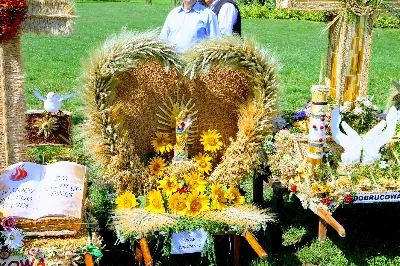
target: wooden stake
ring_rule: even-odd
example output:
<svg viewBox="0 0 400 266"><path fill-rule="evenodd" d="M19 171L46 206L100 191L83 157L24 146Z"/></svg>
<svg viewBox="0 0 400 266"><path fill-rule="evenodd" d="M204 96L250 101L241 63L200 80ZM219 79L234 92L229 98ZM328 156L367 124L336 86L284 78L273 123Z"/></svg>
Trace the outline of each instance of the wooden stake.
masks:
<svg viewBox="0 0 400 266"><path fill-rule="evenodd" d="M143 256L145 264L145 266L151 266L153 265L153 261L150 252L147 242L146 238L142 238L139 242L140 246Z"/></svg>
<svg viewBox="0 0 400 266"><path fill-rule="evenodd" d="M346 235L346 233L344 227L337 222L326 210L322 209L318 209L317 212L317 214L320 218L320 231L321 229L321 219L327 223L335 229L341 237L345 237ZM325 239L326 237L326 231L325 233ZM323 241L325 240L321 240L319 241Z"/></svg>
<svg viewBox="0 0 400 266"><path fill-rule="evenodd" d="M240 264L240 244L241 236L235 234L234 237L234 262L235 266L239 266Z"/></svg>
<svg viewBox="0 0 400 266"><path fill-rule="evenodd" d="M85 254L85 266L94 266L93 259L92 255L90 254Z"/></svg>
<svg viewBox="0 0 400 266"><path fill-rule="evenodd" d="M261 259L265 260L267 256L267 254L254 237L250 232L246 230L243 234L243 235L247 241L253 249Z"/></svg>
<svg viewBox="0 0 400 266"><path fill-rule="evenodd" d="M142 265L143 261L143 256L140 246L137 245L137 242L135 245L135 256L136 262L140 265Z"/></svg>
<svg viewBox="0 0 400 266"><path fill-rule="evenodd" d="M320 242L324 242L326 240L327 234L327 223L321 218L319 218L319 227L318 234L319 240Z"/></svg>

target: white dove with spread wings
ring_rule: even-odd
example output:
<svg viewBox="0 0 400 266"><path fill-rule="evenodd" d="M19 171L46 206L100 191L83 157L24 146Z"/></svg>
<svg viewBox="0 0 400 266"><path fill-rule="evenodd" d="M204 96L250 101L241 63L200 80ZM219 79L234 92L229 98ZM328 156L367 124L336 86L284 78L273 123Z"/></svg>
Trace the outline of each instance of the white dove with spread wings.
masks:
<svg viewBox="0 0 400 266"><path fill-rule="evenodd" d="M380 122L362 137L345 122L341 122L341 117L338 108L332 109L331 126L332 136L335 142L342 146L345 150L341 157L343 163L353 163L360 162L361 156L361 151L363 151L362 163L368 164L377 161L382 157L379 151L381 147L391 140L395 133L397 120L397 111L395 107L391 107L386 117L386 121L382 121ZM346 134L343 133L339 128L340 122Z"/></svg>
<svg viewBox="0 0 400 266"><path fill-rule="evenodd" d="M72 97L76 97L77 93L75 93L63 96L58 95L54 92L50 92L47 94L47 98L43 97L38 91L34 90L32 90L34 94L36 97L44 102L44 109L48 112L54 113L60 111L62 101Z"/></svg>

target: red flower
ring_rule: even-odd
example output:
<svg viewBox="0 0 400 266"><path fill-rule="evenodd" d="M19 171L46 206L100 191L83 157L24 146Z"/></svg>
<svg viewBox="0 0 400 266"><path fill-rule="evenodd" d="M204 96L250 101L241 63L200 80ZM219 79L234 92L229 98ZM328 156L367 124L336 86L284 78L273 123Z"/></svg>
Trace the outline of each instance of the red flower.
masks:
<svg viewBox="0 0 400 266"><path fill-rule="evenodd" d="M344 201L346 203L352 203L354 201L354 197L351 195L349 194L345 196Z"/></svg>
<svg viewBox="0 0 400 266"><path fill-rule="evenodd" d="M0 41L5 41L12 37L15 33L25 14L27 10L27 6L24 0L0 0Z"/></svg>
<svg viewBox="0 0 400 266"><path fill-rule="evenodd" d="M324 199L321 199L321 203L327 206L329 206L331 202L332 201L328 198Z"/></svg>
<svg viewBox="0 0 400 266"><path fill-rule="evenodd" d="M289 189L292 193L296 193L297 191L297 186L295 185L293 185L289 187Z"/></svg>

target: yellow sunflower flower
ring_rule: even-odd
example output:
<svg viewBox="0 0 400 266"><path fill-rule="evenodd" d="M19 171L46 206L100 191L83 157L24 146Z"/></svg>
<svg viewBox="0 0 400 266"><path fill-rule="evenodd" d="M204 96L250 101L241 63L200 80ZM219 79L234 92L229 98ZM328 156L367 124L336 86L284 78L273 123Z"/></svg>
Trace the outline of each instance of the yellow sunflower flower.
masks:
<svg viewBox="0 0 400 266"><path fill-rule="evenodd" d="M191 172L185 175L184 180L185 178L185 183L189 184L190 182L195 181L201 179L202 179L202 175L199 173L194 171L192 172Z"/></svg>
<svg viewBox="0 0 400 266"><path fill-rule="evenodd" d="M239 191L237 188L231 187L226 191L225 196L229 201L235 205L240 205L244 203L245 201L245 200L244 196L241 196Z"/></svg>
<svg viewBox="0 0 400 266"><path fill-rule="evenodd" d="M212 167L211 162L210 162L212 158L206 154L199 153L195 158L199 171L204 174L204 173L208 174L212 169Z"/></svg>
<svg viewBox="0 0 400 266"><path fill-rule="evenodd" d="M137 206L138 205L138 201L137 203L136 198L134 194L129 191L127 191L122 194L117 196L116 201L116 205L117 203L116 209L119 210L131 209Z"/></svg>
<svg viewBox="0 0 400 266"><path fill-rule="evenodd" d="M168 152L172 150L173 149L173 145L172 145L169 133L164 133L156 132L156 136L154 137L152 137L151 144L156 152L159 153L163 154L164 152Z"/></svg>
<svg viewBox="0 0 400 266"><path fill-rule="evenodd" d="M166 165L165 160L160 157L153 157L155 158L151 159L149 167L151 173L155 175L162 175Z"/></svg>
<svg viewBox="0 0 400 266"><path fill-rule="evenodd" d="M202 145L204 146L204 150L206 151L215 152L218 150L220 150L223 144L222 141L219 140L221 137L220 133L217 132L217 130L208 130L207 132L203 132L203 133L200 140Z"/></svg>
<svg viewBox="0 0 400 266"><path fill-rule="evenodd" d="M211 192L210 197L212 200L213 208L218 210L222 210L228 207L226 204L223 204L227 202L224 189L221 184L213 184L210 186Z"/></svg>
<svg viewBox="0 0 400 266"><path fill-rule="evenodd" d="M206 187L207 181L201 178L197 179L199 180L192 180L188 183L190 190L190 191L194 192L197 191L199 193L204 193L206 189Z"/></svg>
<svg viewBox="0 0 400 266"><path fill-rule="evenodd" d="M186 208L187 206L185 213L186 215L194 217L205 211L209 210L209 199L206 195L202 194L198 194L197 192L193 192L188 195L186 203Z"/></svg>
<svg viewBox="0 0 400 266"><path fill-rule="evenodd" d="M149 192L146 197L146 205L145 209L151 212L156 213L161 213L165 212L164 203L162 197L161 192L157 190L153 190Z"/></svg>
<svg viewBox="0 0 400 266"><path fill-rule="evenodd" d="M307 131L308 133L309 127L309 119L304 119L306 120L295 121L297 122L293 123L293 126L300 129L301 130L306 133Z"/></svg>
<svg viewBox="0 0 400 266"><path fill-rule="evenodd" d="M158 187L160 190L161 188L163 192L165 192L168 197L172 195L175 191L176 192L179 187L179 184L176 177L173 176L169 178L165 178L159 181L160 185Z"/></svg>
<svg viewBox="0 0 400 266"><path fill-rule="evenodd" d="M341 178L337 181L339 182L337 183L339 187L346 187L350 185L351 185L351 180L346 176Z"/></svg>
<svg viewBox="0 0 400 266"><path fill-rule="evenodd" d="M174 213L176 213L180 215L184 215L185 214L186 204L186 194L174 193L169 199L168 204L168 208Z"/></svg>
<svg viewBox="0 0 400 266"><path fill-rule="evenodd" d="M322 184L315 182L314 182L311 187L313 192L321 194L326 192L326 187Z"/></svg>

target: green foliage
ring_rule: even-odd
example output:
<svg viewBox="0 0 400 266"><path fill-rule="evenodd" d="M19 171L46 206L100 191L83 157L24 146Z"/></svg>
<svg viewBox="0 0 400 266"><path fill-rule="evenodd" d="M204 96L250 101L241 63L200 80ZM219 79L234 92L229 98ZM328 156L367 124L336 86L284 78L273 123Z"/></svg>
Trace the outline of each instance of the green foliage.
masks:
<svg viewBox="0 0 400 266"><path fill-rule="evenodd" d="M256 18L279 19L304 20L323 22L327 20L324 12L308 12L296 11L282 10L278 9L273 5L269 2L263 5L258 3L254 4L239 4L239 8L241 13L242 18Z"/></svg>
<svg viewBox="0 0 400 266"><path fill-rule="evenodd" d="M42 147L32 148L28 149L27 152L28 160L35 163L44 164L49 164L61 161L66 161L75 162L79 164L84 164L90 159L86 155L72 148L64 148L48 146L40 146Z"/></svg>
<svg viewBox="0 0 400 266"><path fill-rule="evenodd" d="M256 18L279 19L302 20L306 20L320 22L327 22L332 13L328 12L317 11L311 12L303 11L281 10L276 8L272 0L268 0L263 3L259 1L240 1L238 5L241 13L242 18ZM394 11L388 11L383 13L378 14L376 19L375 26L382 28L400 28L400 16L398 12Z"/></svg>
<svg viewBox="0 0 400 266"><path fill-rule="evenodd" d="M89 190L90 200L92 204L92 212L94 216L97 220L105 223L109 220L111 212L114 208L114 199L113 194L111 194L109 189L105 188L101 188L89 187Z"/></svg>

